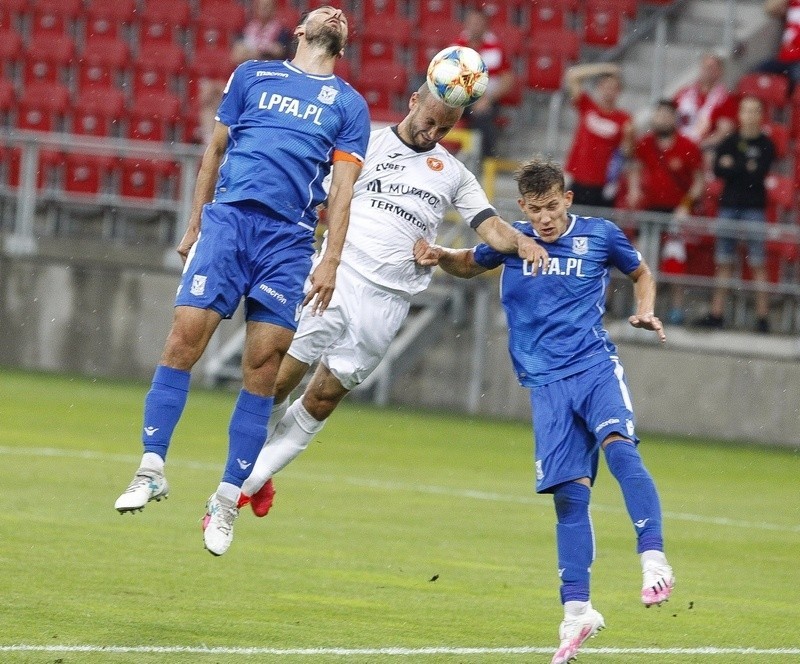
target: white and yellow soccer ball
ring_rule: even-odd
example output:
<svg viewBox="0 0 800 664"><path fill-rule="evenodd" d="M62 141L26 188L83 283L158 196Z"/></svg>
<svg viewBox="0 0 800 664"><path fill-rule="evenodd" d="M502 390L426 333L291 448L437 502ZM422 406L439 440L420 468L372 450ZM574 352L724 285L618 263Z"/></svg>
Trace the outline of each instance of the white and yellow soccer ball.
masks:
<svg viewBox="0 0 800 664"><path fill-rule="evenodd" d="M427 71L427 84L431 92L446 105L452 107L465 107L477 101L486 91L489 80L487 68L479 53L471 48L463 46L450 46L437 53L430 62Z"/></svg>

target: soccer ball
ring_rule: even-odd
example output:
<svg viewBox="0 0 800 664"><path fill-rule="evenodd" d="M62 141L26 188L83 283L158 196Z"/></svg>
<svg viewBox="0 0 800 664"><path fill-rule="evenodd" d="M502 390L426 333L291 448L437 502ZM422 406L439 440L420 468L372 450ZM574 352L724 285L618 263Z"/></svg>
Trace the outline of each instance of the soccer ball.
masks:
<svg viewBox="0 0 800 664"><path fill-rule="evenodd" d="M465 107L477 101L486 91L489 80L488 72L485 64L478 52L468 47L460 46L452 46L444 49L434 56L427 69L427 84L431 92L446 105L452 107Z"/></svg>

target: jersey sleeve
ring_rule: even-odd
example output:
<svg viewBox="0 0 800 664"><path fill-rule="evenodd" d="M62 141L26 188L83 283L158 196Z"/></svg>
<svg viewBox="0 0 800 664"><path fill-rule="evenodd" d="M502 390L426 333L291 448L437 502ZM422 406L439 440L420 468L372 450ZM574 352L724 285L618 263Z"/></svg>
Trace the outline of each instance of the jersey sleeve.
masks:
<svg viewBox="0 0 800 664"><path fill-rule="evenodd" d="M474 229L487 219L498 214L490 203L483 189L478 182L476 177L456 158L455 162L460 170L460 182L453 200L453 205L462 217Z"/></svg>
<svg viewBox="0 0 800 664"><path fill-rule="evenodd" d="M336 139L334 147L336 151L354 156L359 162L364 163L371 129L369 113L366 102L362 96L345 83L345 84L354 94L349 95L343 107L345 116L342 128Z"/></svg>
<svg viewBox="0 0 800 664"><path fill-rule="evenodd" d="M237 123L244 109L244 94L243 94L246 76L245 69L248 63L246 62L240 65L232 72L224 89L222 99L217 112L215 119L225 125L230 126Z"/></svg>
<svg viewBox="0 0 800 664"><path fill-rule="evenodd" d="M473 257L476 263L488 269L492 269L497 267L504 263L505 259L510 255L501 253L484 243L482 243L473 248Z"/></svg>
<svg viewBox="0 0 800 664"><path fill-rule="evenodd" d="M606 226L606 232L609 262L623 273L627 275L631 273L639 267L642 261L641 253L633 247L628 239L620 228L610 221L605 220Z"/></svg>

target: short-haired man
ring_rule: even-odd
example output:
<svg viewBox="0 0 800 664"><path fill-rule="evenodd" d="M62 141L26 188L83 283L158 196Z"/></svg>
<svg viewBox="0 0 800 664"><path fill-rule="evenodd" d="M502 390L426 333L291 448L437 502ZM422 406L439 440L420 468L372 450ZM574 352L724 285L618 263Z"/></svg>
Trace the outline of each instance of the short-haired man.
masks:
<svg viewBox="0 0 800 664"><path fill-rule="evenodd" d="M501 298L508 322L510 355L520 384L530 389L534 428L537 492L553 494L557 518L556 535L564 619L560 627L561 642L551 664L571 662L583 642L604 627L604 618L590 603L590 569L594 556L594 540L589 510L590 490L596 475L599 453L602 448L610 471L619 483L636 533L643 574L641 600L647 607L668 600L674 585L674 575L664 555L660 503L656 487L638 452L631 398L617 352L602 324L610 266L616 267L633 280L637 312L628 319L632 326L654 331L662 342L665 338L660 320L653 314L656 286L649 268L618 227L606 219L569 215L573 192L565 191L564 174L559 164L536 159L523 166L516 176L520 194L519 204L528 221L513 224L519 231L546 244L550 263L535 280L529 277L533 265L519 257L501 253L483 244L471 249L455 250L419 243L414 254L421 264L436 264L455 276L471 277L502 265Z"/></svg>

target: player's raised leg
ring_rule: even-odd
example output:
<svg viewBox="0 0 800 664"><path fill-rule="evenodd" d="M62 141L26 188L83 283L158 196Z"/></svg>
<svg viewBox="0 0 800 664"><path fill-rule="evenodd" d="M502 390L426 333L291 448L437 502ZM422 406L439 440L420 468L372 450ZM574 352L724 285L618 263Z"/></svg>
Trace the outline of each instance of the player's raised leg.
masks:
<svg viewBox="0 0 800 664"><path fill-rule="evenodd" d="M589 510L590 492L588 477L577 481L567 482L554 487L553 494L557 518L556 532L559 573L561 580L561 599L564 606L564 618L559 629L560 645L553 658L552 664L563 664L572 660L584 642L605 627L602 615L592 607L590 600L590 571L594 556L594 538Z"/></svg>
<svg viewBox="0 0 800 664"><path fill-rule="evenodd" d="M227 551L233 539L233 524L238 515L238 502L242 485L249 475L267 434L267 428L274 398L275 381L280 363L292 340L294 330L270 323L248 320L242 363L243 373L243 388L240 393L230 421L228 456L222 480L214 494L209 498L203 523L204 545L213 555L221 555Z"/></svg>
<svg viewBox="0 0 800 664"><path fill-rule="evenodd" d="M188 394L191 369L203 353L211 336L221 320L220 315L211 310L185 306L176 306L174 313L173 323L159 364L156 368L150 388L145 398L142 440L144 451L140 465L127 489L119 496L114 507L121 513L139 511L151 500L158 501L168 496L169 488L164 473L164 463L174 430L182 414Z"/></svg>
<svg viewBox="0 0 800 664"><path fill-rule="evenodd" d="M662 515L660 501L654 481L644 465L638 450L634 443L616 434L612 434L602 444L609 469L620 485L629 515L636 531L637 539L637 551L640 555L643 573L643 584L641 594L641 602L647 607L660 604L670 598L675 582L673 571L663 552Z"/></svg>
<svg viewBox="0 0 800 664"><path fill-rule="evenodd" d="M243 486L242 492L248 495L257 496L260 489L270 480L273 475L285 467L305 449L313 438L323 427L327 419L342 400L349 392L324 364L320 363L302 397L293 402L276 428L275 433L261 451L253 471ZM254 512L259 516L264 516L256 510L258 500L253 503Z"/></svg>

